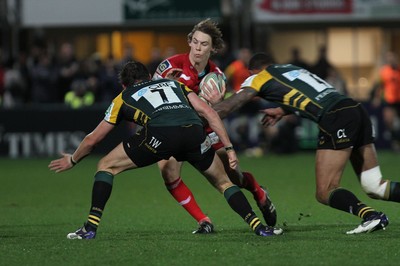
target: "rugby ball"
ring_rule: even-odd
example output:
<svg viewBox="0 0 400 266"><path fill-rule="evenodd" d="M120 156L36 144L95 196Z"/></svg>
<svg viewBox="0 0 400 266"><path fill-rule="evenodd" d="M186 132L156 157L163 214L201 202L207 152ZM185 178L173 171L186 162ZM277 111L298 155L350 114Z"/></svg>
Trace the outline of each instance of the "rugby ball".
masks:
<svg viewBox="0 0 400 266"><path fill-rule="evenodd" d="M213 85L211 84L215 84L217 88L220 93L222 92L223 86L225 86L225 82L224 75L219 73L214 72L210 72L212 73L209 73L203 77L199 85L199 94L198 94L201 99L209 104L202 96L205 90L207 90L207 88L203 85L208 84L209 88L213 88Z"/></svg>

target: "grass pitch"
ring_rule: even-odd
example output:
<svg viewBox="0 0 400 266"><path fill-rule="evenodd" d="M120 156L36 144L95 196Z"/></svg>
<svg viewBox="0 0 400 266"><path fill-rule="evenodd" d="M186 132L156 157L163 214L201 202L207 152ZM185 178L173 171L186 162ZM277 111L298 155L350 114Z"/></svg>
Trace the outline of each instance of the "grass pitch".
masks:
<svg viewBox="0 0 400 266"><path fill-rule="evenodd" d="M269 155L261 158L251 159L240 156L242 169L252 171L262 185L267 186L278 211L278 225L284 229L284 235L264 238L256 236L239 216L230 209L225 200L202 176L186 163L183 170L183 180L192 189L197 201L214 222L217 233L212 235L191 235L197 224L173 199L166 190L156 166L125 172L115 178L113 193L106 208L96 239L91 241L66 240L66 234L75 230L83 224L89 211L92 184L98 156L88 157L73 169L62 174L55 174L46 169L50 159L28 159L20 160L0 159L0 265L218 265L398 265L400 257L400 241L399 204L369 199L362 191L348 164L341 186L351 190L364 202L388 215L391 225L385 230L363 235L346 235L345 232L357 226L360 221L357 217L321 205L315 200L314 153L300 153L289 156ZM384 178L400 181L399 170L400 155L389 152L380 152L379 158ZM256 212L262 217L250 193L245 192Z"/></svg>

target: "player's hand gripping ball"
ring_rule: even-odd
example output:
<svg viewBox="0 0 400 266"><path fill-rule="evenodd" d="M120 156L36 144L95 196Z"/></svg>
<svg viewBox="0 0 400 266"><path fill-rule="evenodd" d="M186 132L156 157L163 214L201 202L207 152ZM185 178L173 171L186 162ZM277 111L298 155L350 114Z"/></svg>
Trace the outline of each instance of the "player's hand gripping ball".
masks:
<svg viewBox="0 0 400 266"><path fill-rule="evenodd" d="M224 76L225 75L214 72L212 72L204 76L199 85L199 97L204 101L210 105L219 102L224 98L225 90L225 81Z"/></svg>

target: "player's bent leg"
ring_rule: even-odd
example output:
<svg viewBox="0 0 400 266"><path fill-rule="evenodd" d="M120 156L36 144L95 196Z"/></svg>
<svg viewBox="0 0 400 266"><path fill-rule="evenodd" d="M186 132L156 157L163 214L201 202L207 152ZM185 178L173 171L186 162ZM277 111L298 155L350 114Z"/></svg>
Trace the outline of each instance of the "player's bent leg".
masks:
<svg viewBox="0 0 400 266"><path fill-rule="evenodd" d="M249 172L243 172L238 168L234 170L229 167L229 161L225 150L222 148L217 151L218 155L222 161L226 172L229 178L233 183L241 188L244 188L253 194L253 196L260 210L267 225L271 226L275 226L277 221L277 212L275 207L271 200L269 194L265 188L259 185L259 184L253 175Z"/></svg>
<svg viewBox="0 0 400 266"><path fill-rule="evenodd" d="M67 239L94 239L96 236L97 229L100 223L104 209L112 191L113 181L115 175L127 169L131 169L137 167L126 154L121 144L120 144L98 162L98 170L94 177L94 182L92 190L92 199L91 206L87 220L84 224L85 225L74 232L67 234Z"/></svg>
<svg viewBox="0 0 400 266"><path fill-rule="evenodd" d="M375 147L373 144L368 144L352 152L351 160L353 168L359 178L362 187L365 192L372 198L396 202L400 202L400 183L398 182L387 180L383 180L381 171L378 162Z"/></svg>
<svg viewBox="0 0 400 266"><path fill-rule="evenodd" d="M160 172L165 183L172 183L176 181L179 177L181 172L182 162L178 162L175 158L172 157L168 160L162 160L157 163L160 170Z"/></svg>
<svg viewBox="0 0 400 266"><path fill-rule="evenodd" d="M253 211L250 205L245 196L238 186L234 185L229 179L225 172L221 161L218 156L214 156L213 162L208 169L202 172L203 174L214 187L224 194L224 196L230 206L236 213L240 215L243 219L251 228L257 235L262 236L267 236L278 235L283 233L282 229L276 229L271 227L267 227L262 224L260 220L257 216Z"/></svg>
<svg viewBox="0 0 400 266"><path fill-rule="evenodd" d="M343 172L351 153L351 149L335 150L320 149L316 151L316 197L317 201L323 204L328 205L331 192L336 189L340 187L340 183Z"/></svg>
<svg viewBox="0 0 400 266"><path fill-rule="evenodd" d="M214 232L214 227L209 217L204 214L197 203L192 192L186 185L181 178L180 175L182 164L172 157L168 160L163 160L158 162L159 169L164 180L166 188L178 203L196 220L199 225L198 229L192 232L195 234L206 234Z"/></svg>
<svg viewBox="0 0 400 266"><path fill-rule="evenodd" d="M387 199L389 195L389 191L388 181L384 181L382 180L382 176L379 165L374 167L368 170L362 172L360 176L360 181L362 188L366 193L369 197L377 199Z"/></svg>
<svg viewBox="0 0 400 266"><path fill-rule="evenodd" d="M97 168L98 171L105 171L111 173L112 175L116 175L126 170L130 169L134 169L138 167L135 163L133 163L129 156L126 153L123 147L123 143L121 143L117 146L99 161Z"/></svg>
<svg viewBox="0 0 400 266"><path fill-rule="evenodd" d="M386 216L361 202L351 191L340 187L340 180L346 163L352 151L351 149L346 149L342 150L318 150L316 156L317 188L317 197L318 201L331 207L357 216L362 219L361 225L347 233L350 234L369 232L384 228L388 225L388 220Z"/></svg>

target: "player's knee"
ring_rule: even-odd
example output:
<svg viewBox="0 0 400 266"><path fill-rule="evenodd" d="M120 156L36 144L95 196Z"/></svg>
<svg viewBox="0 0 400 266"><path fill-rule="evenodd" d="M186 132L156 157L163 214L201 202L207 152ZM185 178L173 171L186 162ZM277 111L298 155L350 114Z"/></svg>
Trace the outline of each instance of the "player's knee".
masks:
<svg viewBox="0 0 400 266"><path fill-rule="evenodd" d="M100 171L105 171L112 172L109 169L111 168L110 161L105 158L103 158L98 162L97 166L97 170Z"/></svg>
<svg viewBox="0 0 400 266"><path fill-rule="evenodd" d="M167 168L163 168L159 170L161 171L160 172L162 177L165 183L171 183L175 181L180 178L179 172L177 175L176 172L171 170L172 169Z"/></svg>
<svg viewBox="0 0 400 266"><path fill-rule="evenodd" d="M172 163L168 163L170 162L163 164L159 164L159 167L161 175L165 182L166 183L171 183L177 180L180 176L180 169L179 165L175 165Z"/></svg>
<svg viewBox="0 0 400 266"><path fill-rule="evenodd" d="M315 196L317 201L322 204L327 205L329 204L329 200L331 192L339 187L339 184L334 183L330 183L330 184L318 187L317 188L316 194Z"/></svg>
<svg viewBox="0 0 400 266"><path fill-rule="evenodd" d="M360 180L362 188L370 198L383 199L385 194L386 186L387 188L387 182L381 182L382 178L382 176L379 165L373 168L368 170L361 173Z"/></svg>

